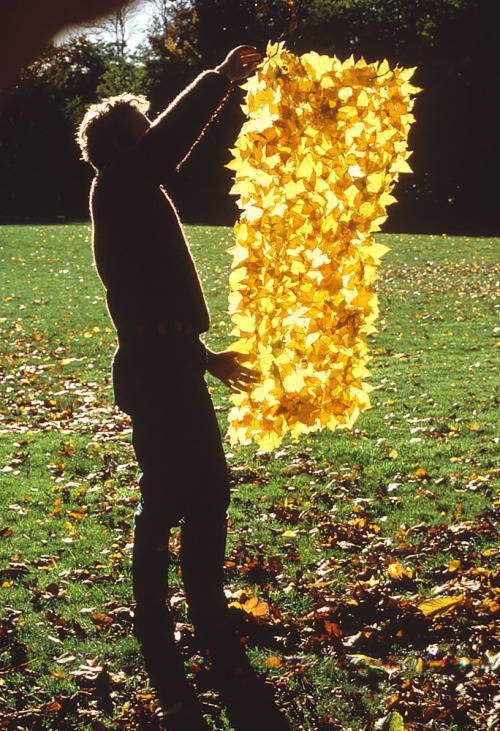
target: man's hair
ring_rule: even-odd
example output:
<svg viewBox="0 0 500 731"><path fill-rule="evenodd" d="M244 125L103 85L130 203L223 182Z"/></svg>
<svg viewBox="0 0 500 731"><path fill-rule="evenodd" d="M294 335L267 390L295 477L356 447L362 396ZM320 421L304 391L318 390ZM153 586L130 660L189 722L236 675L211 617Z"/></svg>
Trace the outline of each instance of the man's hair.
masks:
<svg viewBox="0 0 500 731"><path fill-rule="evenodd" d="M144 96L126 93L118 96L103 99L100 103L90 106L78 128L76 139L82 153L82 159L90 163L98 170L102 169L115 153L117 139L125 138L127 134L126 118L132 108L144 114L149 110L149 103Z"/></svg>

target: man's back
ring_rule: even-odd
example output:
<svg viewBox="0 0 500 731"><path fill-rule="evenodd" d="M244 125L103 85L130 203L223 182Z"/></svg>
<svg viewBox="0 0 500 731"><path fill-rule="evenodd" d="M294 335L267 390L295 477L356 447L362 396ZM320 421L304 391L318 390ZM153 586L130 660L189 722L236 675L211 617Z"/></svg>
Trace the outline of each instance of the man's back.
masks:
<svg viewBox="0 0 500 731"><path fill-rule="evenodd" d="M97 269L106 287L110 313L119 332L134 331L138 328L160 323L167 328L176 325L200 334L208 329L209 317L196 269L176 211L161 183L179 164L197 141L203 130L226 96L228 89L228 79L215 72L206 72L198 77L149 128L136 144L120 153L104 167L93 183L91 194L91 211L93 226L93 247Z"/></svg>
<svg viewBox="0 0 500 731"><path fill-rule="evenodd" d="M113 320L119 332L128 330L152 323L171 325L178 322L198 333L206 331L209 325L208 314L198 276L176 211L165 191L145 174L132 150L107 167L96 179L92 187L91 202L94 257L99 274L107 290L108 307Z"/></svg>

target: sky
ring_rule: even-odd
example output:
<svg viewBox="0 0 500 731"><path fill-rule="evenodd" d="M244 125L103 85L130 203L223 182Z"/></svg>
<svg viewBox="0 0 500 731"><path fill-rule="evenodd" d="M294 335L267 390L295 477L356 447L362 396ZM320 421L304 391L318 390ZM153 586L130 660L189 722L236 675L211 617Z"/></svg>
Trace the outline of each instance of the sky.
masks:
<svg viewBox="0 0 500 731"><path fill-rule="evenodd" d="M146 0L137 0L136 9L133 17L129 24L129 34L128 43L130 48L133 48L141 42L144 38L145 32L151 20L152 14L151 4ZM55 40L62 43L70 38L82 33L97 38L110 41L114 39L112 34L102 30L95 30L86 26L75 26L64 30Z"/></svg>

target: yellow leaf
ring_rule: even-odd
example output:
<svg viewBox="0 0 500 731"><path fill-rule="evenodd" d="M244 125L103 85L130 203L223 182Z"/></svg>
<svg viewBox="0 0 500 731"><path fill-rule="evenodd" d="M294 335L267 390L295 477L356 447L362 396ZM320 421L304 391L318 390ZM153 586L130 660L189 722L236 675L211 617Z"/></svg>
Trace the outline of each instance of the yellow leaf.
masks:
<svg viewBox="0 0 500 731"><path fill-rule="evenodd" d="M413 573L414 573L412 569L406 569L399 563L396 561L388 565L387 569L387 573L390 578L396 581L404 581L413 578Z"/></svg>
<svg viewBox="0 0 500 731"><path fill-rule="evenodd" d="M397 712L392 712L389 723L388 731L405 731L404 721L402 715Z"/></svg>
<svg viewBox="0 0 500 731"><path fill-rule="evenodd" d="M304 157L297 167L297 176L304 178L309 181L315 172L314 165L310 155Z"/></svg>
<svg viewBox="0 0 500 731"><path fill-rule="evenodd" d="M256 617L263 617L268 615L269 611L269 607L267 603L261 603L258 597L253 597L241 605L244 611Z"/></svg>
<svg viewBox="0 0 500 731"><path fill-rule="evenodd" d="M458 596L456 597L444 597L424 602L418 605L418 609L423 612L426 616L431 616L443 613L457 606L463 602L463 596Z"/></svg>
<svg viewBox="0 0 500 731"><path fill-rule="evenodd" d="M412 173L412 170L408 163L403 159L398 159L391 165L390 171L392 174L397 173Z"/></svg>

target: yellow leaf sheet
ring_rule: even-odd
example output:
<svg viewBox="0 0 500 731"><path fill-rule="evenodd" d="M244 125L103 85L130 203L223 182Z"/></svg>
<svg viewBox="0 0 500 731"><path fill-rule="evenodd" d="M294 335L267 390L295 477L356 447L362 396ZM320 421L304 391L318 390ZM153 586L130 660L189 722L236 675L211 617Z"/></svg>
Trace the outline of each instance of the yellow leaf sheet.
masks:
<svg viewBox="0 0 500 731"><path fill-rule="evenodd" d="M395 581L400 581L411 580L413 577L413 570L404 568L399 562L396 561L388 565L387 569L387 573L389 577Z"/></svg>
<svg viewBox="0 0 500 731"><path fill-rule="evenodd" d="M378 314L378 301L373 286L385 247L374 242L373 234L387 218L386 207L395 201L390 192L401 173L409 172L407 138L412 119L413 96L418 90L410 84L413 70L348 58L345 62L312 52L299 57L289 53L282 42L268 47L268 53L254 76L244 83L246 119L232 153L234 158L227 166L235 172L234 189L242 213L236 227L228 308L238 340L231 348L247 355L246 365L263 374L263 381L247 394L233 394L228 433L232 444L256 441L262 451L275 449L288 431L295 437L322 428L351 427L363 410L370 408L367 364L370 358L365 340Z"/></svg>

